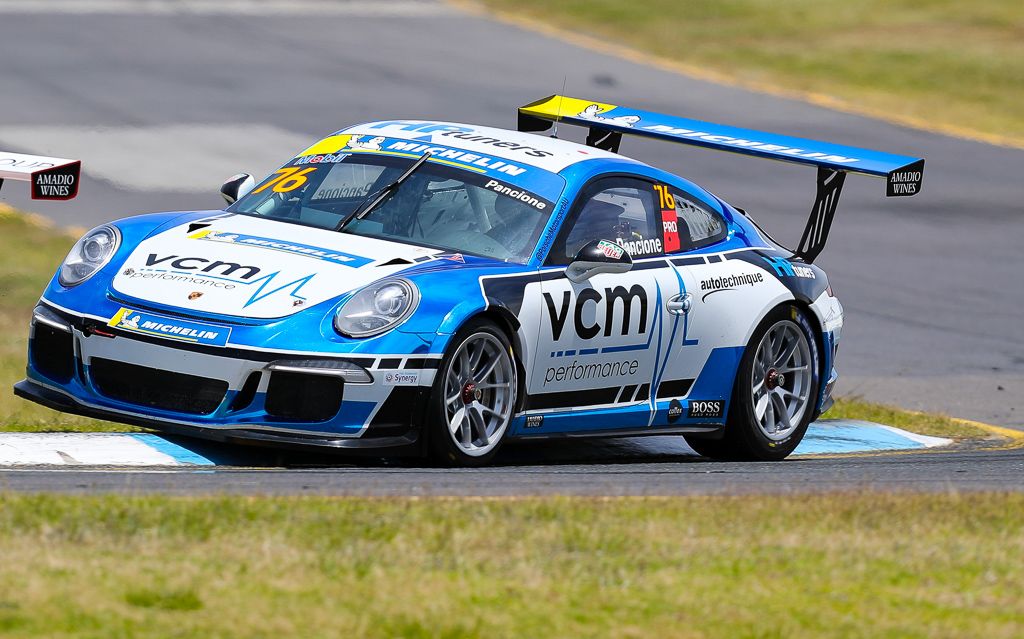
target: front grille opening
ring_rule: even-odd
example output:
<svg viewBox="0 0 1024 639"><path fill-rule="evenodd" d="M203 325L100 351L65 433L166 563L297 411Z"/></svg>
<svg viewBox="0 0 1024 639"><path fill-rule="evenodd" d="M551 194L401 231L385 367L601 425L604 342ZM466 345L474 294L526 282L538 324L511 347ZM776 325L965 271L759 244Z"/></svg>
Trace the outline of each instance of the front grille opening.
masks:
<svg viewBox="0 0 1024 639"><path fill-rule="evenodd" d="M265 407L268 414L276 418L295 421L316 422L325 421L337 415L343 398L344 382L340 377L279 371L273 371L271 375L267 391Z"/></svg>
<svg viewBox="0 0 1024 639"><path fill-rule="evenodd" d="M72 334L42 323L35 323L34 332L30 345L30 359L34 368L43 375L57 382L66 383L70 381L74 372L74 363L73 338Z"/></svg>
<svg viewBox="0 0 1024 639"><path fill-rule="evenodd" d="M98 391L105 396L128 403L165 410L204 415L214 412L223 400L229 385L226 381L162 370L100 358L92 358L88 372Z"/></svg>
<svg viewBox="0 0 1024 639"><path fill-rule="evenodd" d="M234 396L229 407L229 411L234 412L242 410L250 406L255 398L261 377L260 373L252 372L247 378L239 392Z"/></svg>

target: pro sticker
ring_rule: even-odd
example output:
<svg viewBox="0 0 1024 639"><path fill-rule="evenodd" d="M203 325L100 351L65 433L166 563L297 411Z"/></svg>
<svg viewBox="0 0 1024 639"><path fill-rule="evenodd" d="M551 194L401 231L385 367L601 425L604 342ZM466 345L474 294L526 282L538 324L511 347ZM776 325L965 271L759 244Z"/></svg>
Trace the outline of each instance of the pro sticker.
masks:
<svg viewBox="0 0 1024 639"><path fill-rule="evenodd" d="M678 224L676 210L663 210L661 213L663 233L664 248L665 252L671 253L679 250L681 246L678 230Z"/></svg>

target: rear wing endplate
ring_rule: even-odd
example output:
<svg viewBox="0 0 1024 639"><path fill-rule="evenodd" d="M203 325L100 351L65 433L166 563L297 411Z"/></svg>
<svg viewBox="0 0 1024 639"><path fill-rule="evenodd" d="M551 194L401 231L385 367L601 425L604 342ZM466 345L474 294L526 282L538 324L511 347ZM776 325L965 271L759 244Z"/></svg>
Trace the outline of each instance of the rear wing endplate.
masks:
<svg viewBox="0 0 1024 639"><path fill-rule="evenodd" d="M26 181L31 182L31 198L37 200L69 200L75 197L78 192L81 165L81 161L62 158L29 155L0 151L0 188L5 180Z"/></svg>
<svg viewBox="0 0 1024 639"><path fill-rule="evenodd" d="M906 156L688 119L572 97L554 95L518 108L518 127L520 131L533 132L546 131L556 122L589 127L587 145L617 153L623 134L635 135L781 161L815 166L818 170L816 201L795 254L810 264L825 246L846 174L854 173L887 178L886 195L891 197L912 196L921 190L924 159Z"/></svg>

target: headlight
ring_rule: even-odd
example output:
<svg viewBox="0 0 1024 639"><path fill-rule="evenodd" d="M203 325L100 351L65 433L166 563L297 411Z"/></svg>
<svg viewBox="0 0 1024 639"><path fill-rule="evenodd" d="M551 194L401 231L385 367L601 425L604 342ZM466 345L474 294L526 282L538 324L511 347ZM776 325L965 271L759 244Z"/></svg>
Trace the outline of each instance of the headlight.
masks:
<svg viewBox="0 0 1024 639"><path fill-rule="evenodd" d="M70 287L80 284L107 264L118 248L121 240L120 234L116 227L109 225L103 225L88 232L74 245L61 266L59 273L59 282L66 287Z"/></svg>
<svg viewBox="0 0 1024 639"><path fill-rule="evenodd" d="M339 333L351 337L368 337L388 331L407 319L415 311L419 301L418 289L411 282L401 279L390 279L373 284L355 293L335 314L334 327Z"/></svg>

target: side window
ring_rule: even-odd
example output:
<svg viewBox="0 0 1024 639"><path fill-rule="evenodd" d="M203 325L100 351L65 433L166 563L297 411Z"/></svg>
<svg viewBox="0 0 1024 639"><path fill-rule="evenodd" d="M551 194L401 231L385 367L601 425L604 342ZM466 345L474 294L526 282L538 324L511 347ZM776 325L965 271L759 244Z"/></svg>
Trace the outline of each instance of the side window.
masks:
<svg viewBox="0 0 1024 639"><path fill-rule="evenodd" d="M567 265L584 245L592 241L603 239L616 241L634 258L657 255L662 252L662 235L657 222L654 194L649 183L627 178L611 178L598 181L588 187L580 198L581 205L577 205L578 214L560 234L549 254L548 264Z"/></svg>
<svg viewBox="0 0 1024 639"><path fill-rule="evenodd" d="M661 199L662 211L662 221L666 252L672 253L691 250L712 244L724 238L727 233L726 222L722 216L691 196L674 189L670 189L662 185L655 185Z"/></svg>

